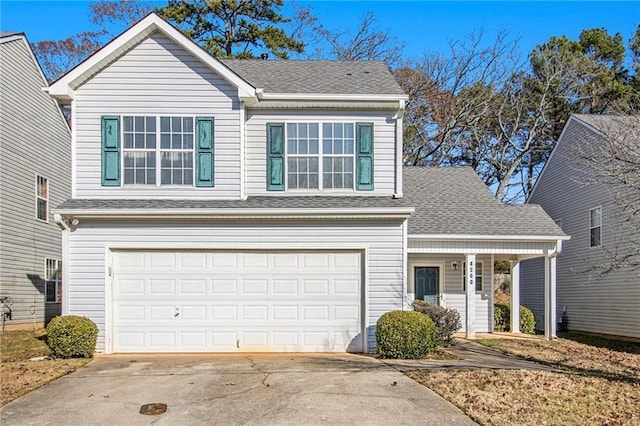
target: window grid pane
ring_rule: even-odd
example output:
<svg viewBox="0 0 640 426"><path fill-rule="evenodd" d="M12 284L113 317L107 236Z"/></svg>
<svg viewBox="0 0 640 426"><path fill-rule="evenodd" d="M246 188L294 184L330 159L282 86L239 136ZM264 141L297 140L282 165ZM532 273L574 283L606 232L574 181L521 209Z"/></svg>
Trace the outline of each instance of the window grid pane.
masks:
<svg viewBox="0 0 640 426"><path fill-rule="evenodd" d="M323 123L323 187L329 189L352 189L354 180L353 175L354 151L354 125L351 123Z"/></svg>
<svg viewBox="0 0 640 426"><path fill-rule="evenodd" d="M48 221L48 183L47 179L41 176L37 175L36 178L36 216L38 220Z"/></svg>
<svg viewBox="0 0 640 426"><path fill-rule="evenodd" d="M45 298L46 302L60 302L62 298L62 262L54 259L45 259Z"/></svg>
<svg viewBox="0 0 640 426"><path fill-rule="evenodd" d="M287 183L289 189L319 189L319 125L316 123L289 123L287 126L287 148L288 152L287 169Z"/></svg>
<svg viewBox="0 0 640 426"><path fill-rule="evenodd" d="M193 155L194 143L194 121L192 117L160 117L161 127L161 150L160 154L161 160L161 185L193 185L194 159Z"/></svg>

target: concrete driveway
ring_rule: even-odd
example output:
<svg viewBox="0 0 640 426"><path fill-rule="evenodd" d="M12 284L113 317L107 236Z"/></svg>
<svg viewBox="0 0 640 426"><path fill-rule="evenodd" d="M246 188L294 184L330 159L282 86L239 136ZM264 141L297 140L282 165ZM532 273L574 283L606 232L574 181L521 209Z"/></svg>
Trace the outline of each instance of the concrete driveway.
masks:
<svg viewBox="0 0 640 426"><path fill-rule="evenodd" d="M155 424L188 425L242 424L259 425L287 424L296 425L323 424L377 424L468 425L474 423L459 410L428 389L401 374L395 369L371 357L348 354L328 354L140 355L98 356L85 368L59 379L4 406L0 413L0 423L8 425L42 425L53 424L76 425L100 424L119 425ZM139 415L141 406L148 403L166 403L167 413L156 415Z"/></svg>

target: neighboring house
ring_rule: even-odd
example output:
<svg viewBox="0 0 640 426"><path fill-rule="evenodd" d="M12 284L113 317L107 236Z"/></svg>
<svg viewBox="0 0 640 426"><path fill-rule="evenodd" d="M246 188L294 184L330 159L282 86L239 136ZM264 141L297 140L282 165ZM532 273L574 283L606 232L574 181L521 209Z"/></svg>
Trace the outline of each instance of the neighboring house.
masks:
<svg viewBox="0 0 640 426"><path fill-rule="evenodd" d="M57 103L43 91L47 83L24 34L1 32L0 37L0 298L12 297L12 318L6 324L7 329L41 327L54 316L60 314L64 277L61 272L62 251L60 229L53 219L52 209L71 196L71 138L69 128Z"/></svg>
<svg viewBox="0 0 640 426"><path fill-rule="evenodd" d="M470 169L404 169L402 165L402 118L406 97L382 62L217 60L153 13L57 81L48 90L52 97L71 104L73 115L73 197L55 210L63 230L65 268L68 291L63 293L63 312L89 316L99 327L98 351L112 352L249 351L375 351L375 323L384 312L408 308L415 297L430 299L463 312L466 334L492 330L492 259L497 256L515 260L554 252L565 235L538 206L504 206L497 202ZM462 277L466 261L470 273Z"/></svg>
<svg viewBox="0 0 640 426"><path fill-rule="evenodd" d="M598 156L599 147L605 145L608 137L626 134L635 138L636 150L640 150L640 141L637 118L588 115L573 115L568 121L527 202L539 204L572 238L565 245L557 263L557 311L559 318L564 317L569 330L581 331L640 338L640 271L629 268L617 269L601 275L602 266L610 263L607 251L620 257L631 254L627 243L635 243L636 249L640 238L640 229L624 225L624 214L615 199L621 188L602 183L602 177L583 160L584 156ZM520 275L531 284L521 289L522 302L533 311L539 325L544 313L542 278L544 268L539 259L524 262ZM600 161L609 161L605 156Z"/></svg>

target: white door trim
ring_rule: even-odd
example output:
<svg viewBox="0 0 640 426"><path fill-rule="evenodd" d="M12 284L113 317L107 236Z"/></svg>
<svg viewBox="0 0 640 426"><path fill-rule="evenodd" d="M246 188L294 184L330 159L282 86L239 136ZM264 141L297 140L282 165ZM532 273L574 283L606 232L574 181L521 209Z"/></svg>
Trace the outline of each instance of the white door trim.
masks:
<svg viewBox="0 0 640 426"><path fill-rule="evenodd" d="M415 267L435 267L439 268L439 292L438 296L441 306L446 307L442 305L444 292L443 290L444 284L444 274L445 262L414 261L409 261L409 285L407 289L409 299L411 304L415 298Z"/></svg>

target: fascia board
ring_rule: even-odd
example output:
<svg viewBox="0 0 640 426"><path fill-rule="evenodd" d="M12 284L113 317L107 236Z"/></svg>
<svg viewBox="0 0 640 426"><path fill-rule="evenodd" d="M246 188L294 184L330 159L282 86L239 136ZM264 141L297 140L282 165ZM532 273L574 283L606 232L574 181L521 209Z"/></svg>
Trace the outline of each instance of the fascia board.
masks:
<svg viewBox="0 0 640 426"><path fill-rule="evenodd" d="M414 212L414 208L343 208L321 209L244 209L232 208L230 209L135 209L79 210L72 209L68 210L63 209L55 210L54 213L66 217L83 218L129 218L133 217L140 218L167 218L171 217L192 218L222 218L226 219L265 218L308 218L337 217L341 218L352 217L356 218L367 217L407 218Z"/></svg>
<svg viewBox="0 0 640 426"><path fill-rule="evenodd" d="M547 241L568 240L572 237L565 235L552 235L546 236L524 235L489 235L457 234L409 234L408 238L411 240L428 240L432 241L436 240L443 241L459 241L463 240L474 241L543 241Z"/></svg>
<svg viewBox="0 0 640 426"><path fill-rule="evenodd" d="M158 16L152 13L99 50L93 55L52 84L49 89L50 95L67 100L69 95L69 88L74 89L74 82L79 80L96 66L105 61L128 50L130 44L143 39L156 30L160 31L198 59L207 65L226 80L238 88L239 94L246 96L255 96L255 88L253 87L195 43L190 40L169 24Z"/></svg>

